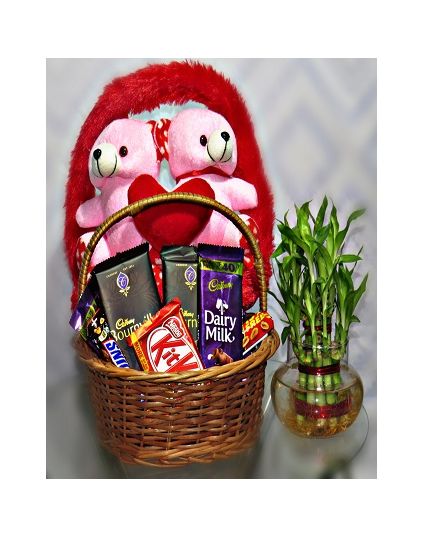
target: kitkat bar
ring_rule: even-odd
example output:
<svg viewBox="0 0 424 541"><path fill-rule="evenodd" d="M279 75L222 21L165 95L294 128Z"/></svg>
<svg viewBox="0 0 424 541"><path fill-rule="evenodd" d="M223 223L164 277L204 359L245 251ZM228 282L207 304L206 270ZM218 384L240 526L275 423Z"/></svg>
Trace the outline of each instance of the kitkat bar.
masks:
<svg viewBox="0 0 424 541"><path fill-rule="evenodd" d="M263 339L267 336L274 327L274 323L272 318L268 312L258 312L243 323L243 355L244 357L251 352L254 348L258 346Z"/></svg>
<svg viewBox="0 0 424 541"><path fill-rule="evenodd" d="M158 311L154 317L132 332L127 339L128 346L133 350L142 370L152 372L172 372L194 370L199 370L204 368L195 344L182 314L180 301L176 298Z"/></svg>

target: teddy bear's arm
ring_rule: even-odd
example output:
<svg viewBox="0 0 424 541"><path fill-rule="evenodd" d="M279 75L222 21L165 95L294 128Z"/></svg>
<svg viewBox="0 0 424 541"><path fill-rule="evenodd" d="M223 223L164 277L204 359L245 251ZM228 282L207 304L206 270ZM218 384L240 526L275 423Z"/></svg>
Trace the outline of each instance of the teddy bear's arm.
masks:
<svg viewBox="0 0 424 541"><path fill-rule="evenodd" d="M258 203L257 193L254 185L242 179L235 177L231 178L231 187L232 189L228 191L226 195L229 197L231 204L231 208L236 211L238 210L251 209L256 207Z"/></svg>
<svg viewBox="0 0 424 541"><path fill-rule="evenodd" d="M96 227L102 223L106 217L105 217L103 208L100 197L97 196L81 204L78 209L76 215L76 220L79 226L83 228Z"/></svg>

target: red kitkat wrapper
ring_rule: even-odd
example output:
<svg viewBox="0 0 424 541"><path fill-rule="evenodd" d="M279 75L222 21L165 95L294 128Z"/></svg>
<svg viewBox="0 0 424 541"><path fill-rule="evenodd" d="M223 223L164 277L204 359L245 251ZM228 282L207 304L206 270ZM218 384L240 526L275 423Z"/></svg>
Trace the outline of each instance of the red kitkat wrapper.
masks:
<svg viewBox="0 0 424 541"><path fill-rule="evenodd" d="M271 331L274 327L274 323L272 318L268 312L258 312L243 323L242 330L243 328L243 356L245 356L255 348Z"/></svg>
<svg viewBox="0 0 424 541"><path fill-rule="evenodd" d="M127 339L128 345L134 349L137 358L141 369L145 371L164 372L172 372L203 369L204 367L190 332L187 327L181 311L181 304L178 298L175 298L157 312L154 317L135 330Z"/></svg>

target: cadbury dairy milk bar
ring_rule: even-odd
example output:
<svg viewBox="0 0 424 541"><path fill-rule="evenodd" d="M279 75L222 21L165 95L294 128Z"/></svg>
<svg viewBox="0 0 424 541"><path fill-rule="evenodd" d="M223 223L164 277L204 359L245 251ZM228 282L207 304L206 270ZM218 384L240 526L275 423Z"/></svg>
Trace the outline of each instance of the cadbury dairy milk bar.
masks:
<svg viewBox="0 0 424 541"><path fill-rule="evenodd" d="M97 265L92 271L93 283L97 286L112 335L119 345L132 368L138 368L138 364L132 349L127 345L126 338L145 321L153 316L160 309L160 301L149 258L149 245L146 243L121 253Z"/></svg>
<svg viewBox="0 0 424 541"><path fill-rule="evenodd" d="M217 350L221 350L234 360L242 359L242 279L244 250L240 248L215 246L203 244L199 244L198 250L199 260L199 338L198 347L204 363L207 368L216 364Z"/></svg>
<svg viewBox="0 0 424 541"><path fill-rule="evenodd" d="M70 320L70 324L75 330L79 330L81 336L93 350L97 354L105 359L110 360L119 368L129 368L128 362L110 332L109 325L99 298L98 292L94 293L89 283L80 298Z"/></svg>
<svg viewBox="0 0 424 541"><path fill-rule="evenodd" d="M176 297L180 298L182 312L188 328L194 340L197 342L198 332L197 303L197 278L198 270L197 253L196 248L189 246L167 246L162 248L161 252L163 279L163 288L164 304L166 304Z"/></svg>

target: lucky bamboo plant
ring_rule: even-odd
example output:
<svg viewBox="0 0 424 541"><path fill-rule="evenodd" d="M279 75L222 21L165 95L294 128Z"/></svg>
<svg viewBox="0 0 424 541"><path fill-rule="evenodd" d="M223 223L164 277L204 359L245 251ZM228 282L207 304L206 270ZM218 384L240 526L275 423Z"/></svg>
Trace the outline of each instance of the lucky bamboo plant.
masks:
<svg viewBox="0 0 424 541"><path fill-rule="evenodd" d="M297 220L294 227L290 227L286 214L283 221L278 221L278 229L281 235L281 241L272 256L276 262L277 272L274 271L281 298L270 292L276 299L288 319L282 319L286 325L283 330L281 338L283 343L290 337L294 347L299 346L306 341L313 354L317 352L318 346L329 346L335 342L341 345L346 343L351 322L360 322L354 312L361 297L366 290L367 274L355 290L353 275L357 262L361 260L362 247L357 254L344 254L344 248L346 239L351 223L365 213L364 209L356 210L350 215L344 228L340 229L336 208L333 204L327 223L325 219L329 200L325 196L315 217L309 209L309 202L304 203L301 207L295 207ZM307 357L302 357L301 361L310 362ZM330 330L334 322L334 335Z"/></svg>
<svg viewBox="0 0 424 541"><path fill-rule="evenodd" d="M353 274L360 257L361 250L356 254L343 253L350 225L364 213L364 209L355 210L349 217L344 227L340 228L336 207L332 205L331 212L327 212L328 200L325 196L317 214L312 213L307 202L296 208L296 224L290 227L287 213L278 224L281 240L272 256L275 262L274 273L280 296L270 291L279 304L284 314L282 320L285 324L281 337L283 344L289 337L299 364L298 390L295 394L295 399L317 407L319 417L335 417L343 412L337 405L350 403L343 394L340 370L335 368L345 356L350 326L359 320L354 312L366 288L367 276L355 287ZM298 422L304 418L298 415ZM298 408L297 413L304 410Z"/></svg>

